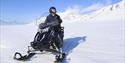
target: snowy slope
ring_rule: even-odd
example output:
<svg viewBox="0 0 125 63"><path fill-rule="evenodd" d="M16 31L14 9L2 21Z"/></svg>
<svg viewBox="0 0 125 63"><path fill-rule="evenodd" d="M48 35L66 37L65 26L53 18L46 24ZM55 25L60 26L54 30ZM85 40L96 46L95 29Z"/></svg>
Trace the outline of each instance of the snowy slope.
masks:
<svg viewBox="0 0 125 63"><path fill-rule="evenodd" d="M124 38L125 30L125 17L124 19L125 13L125 4L123 1L111 6L110 6L103 8L96 12L90 15L81 15L73 13L63 13L61 14L63 19L63 24L62 24L65 28L64 47L64 51L68 53L67 60L66 59L65 63L124 63L125 61L125 51L124 53L125 47L125 42ZM12 25L0 26L0 63L51 63L54 61L54 57L53 54L48 53L40 54L35 55L32 59L31 57L31 61L22 62L13 60L13 56L16 51L23 53L21 54L26 54L27 48L27 47L29 44L33 39L37 30L37 26L33 24L35 23L31 23L27 25ZM118 5L119 5L117 8L115 7ZM111 11L110 9L113 7L113 8Z"/></svg>

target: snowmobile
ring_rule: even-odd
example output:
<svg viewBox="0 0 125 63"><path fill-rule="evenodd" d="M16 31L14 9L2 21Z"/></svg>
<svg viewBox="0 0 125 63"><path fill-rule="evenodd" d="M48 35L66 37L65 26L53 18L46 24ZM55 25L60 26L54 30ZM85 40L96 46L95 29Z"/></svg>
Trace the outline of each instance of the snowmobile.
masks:
<svg viewBox="0 0 125 63"><path fill-rule="evenodd" d="M36 54L35 52L38 51L42 52L45 51L57 53L55 57L56 60L55 63L59 63L58 62L63 60L66 55L62 50L63 44L64 31L64 27L59 28L59 31L58 29L59 32L55 31L55 28L52 26L48 25L45 23L41 23L39 26L38 31L35 36L33 41L31 43L30 41L30 46L28 46L28 52L27 50L28 55L26 55L22 56L22 54L18 52L17 51L14 55L14 59L19 60L26 60L30 58ZM17 56L18 55L21 57L17 58Z"/></svg>

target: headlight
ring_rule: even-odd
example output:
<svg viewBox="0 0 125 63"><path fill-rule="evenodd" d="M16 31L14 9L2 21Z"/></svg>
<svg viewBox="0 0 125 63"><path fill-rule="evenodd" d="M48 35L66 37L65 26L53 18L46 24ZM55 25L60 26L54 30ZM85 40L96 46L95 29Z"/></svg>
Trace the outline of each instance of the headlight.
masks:
<svg viewBox="0 0 125 63"><path fill-rule="evenodd" d="M43 28L42 32L48 32L49 31L49 27L48 27L44 29Z"/></svg>
<svg viewBox="0 0 125 63"><path fill-rule="evenodd" d="M41 33L48 32L49 31L49 27L47 27L43 29L39 29L37 30Z"/></svg>

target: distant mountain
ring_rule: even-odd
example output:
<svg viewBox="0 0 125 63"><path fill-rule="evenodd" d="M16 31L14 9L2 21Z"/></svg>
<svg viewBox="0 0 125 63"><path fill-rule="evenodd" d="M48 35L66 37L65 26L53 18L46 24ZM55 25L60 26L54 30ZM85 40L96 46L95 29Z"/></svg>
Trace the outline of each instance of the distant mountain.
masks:
<svg viewBox="0 0 125 63"><path fill-rule="evenodd" d="M124 13L125 16L125 10L124 12L125 6L125 5L124 1L120 1L122 2L118 2L118 3L107 6L104 7L94 12L87 14L78 14L78 12L72 12L68 11L61 13L60 14L64 22L65 20L67 24L68 21L69 23L75 21L79 21L77 20L82 21L85 22L83 21L88 21L88 20L98 17L96 16L101 16L101 15L109 12L110 13L111 12L112 13L117 10L123 11L121 12ZM114 12L117 13L121 13L119 12ZM122 16L119 16L116 18L120 17Z"/></svg>
<svg viewBox="0 0 125 63"><path fill-rule="evenodd" d="M98 10L88 14L79 14L79 11L76 11L80 9L74 9L76 10L72 9L75 11L69 10L64 11L66 12L58 13L62 19L63 20L63 24L66 23L70 23L78 21L86 22L87 21L92 21L89 19L93 19L98 17L99 20L101 18L98 16L102 16L107 14L105 13L111 13L109 12L113 13L115 13L113 12L117 10L122 10L119 12L115 12L116 13L118 14L118 13L122 14L120 12L121 12L125 14L124 11L125 13L124 8L125 10L125 5L124 1L120 1L122 2L118 2L118 3L107 6L104 7ZM46 17L45 15L43 18L43 16L35 20L31 23L28 24L33 25L38 25L40 23L44 22ZM121 16L117 16L117 18L121 19ZM105 16L108 17L110 16ZM100 17L103 18L105 17ZM110 19L112 18L107 18Z"/></svg>
<svg viewBox="0 0 125 63"><path fill-rule="evenodd" d="M10 25L23 24L28 24L26 23L14 21L9 21L1 20L0 18L0 25Z"/></svg>

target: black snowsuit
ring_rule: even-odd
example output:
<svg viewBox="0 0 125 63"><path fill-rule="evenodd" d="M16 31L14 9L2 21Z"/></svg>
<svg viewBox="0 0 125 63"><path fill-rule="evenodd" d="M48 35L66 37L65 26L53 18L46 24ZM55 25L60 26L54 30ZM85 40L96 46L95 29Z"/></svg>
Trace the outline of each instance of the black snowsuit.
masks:
<svg viewBox="0 0 125 63"><path fill-rule="evenodd" d="M62 20L59 15L55 14L57 15L53 16L50 14L49 14L46 19L45 22L47 25L50 25L54 27L55 31L57 31L59 34L59 30L61 27Z"/></svg>
<svg viewBox="0 0 125 63"><path fill-rule="evenodd" d="M56 40L55 44L56 44L58 48L62 47L63 37L63 35L61 31L61 25L62 21L59 15L55 14L57 15L53 16L50 14L49 14L46 19L45 22L46 24L51 26L54 27L55 33L56 31L55 36L57 36L58 33L60 36L61 41L60 43L59 38L56 37L55 39Z"/></svg>

